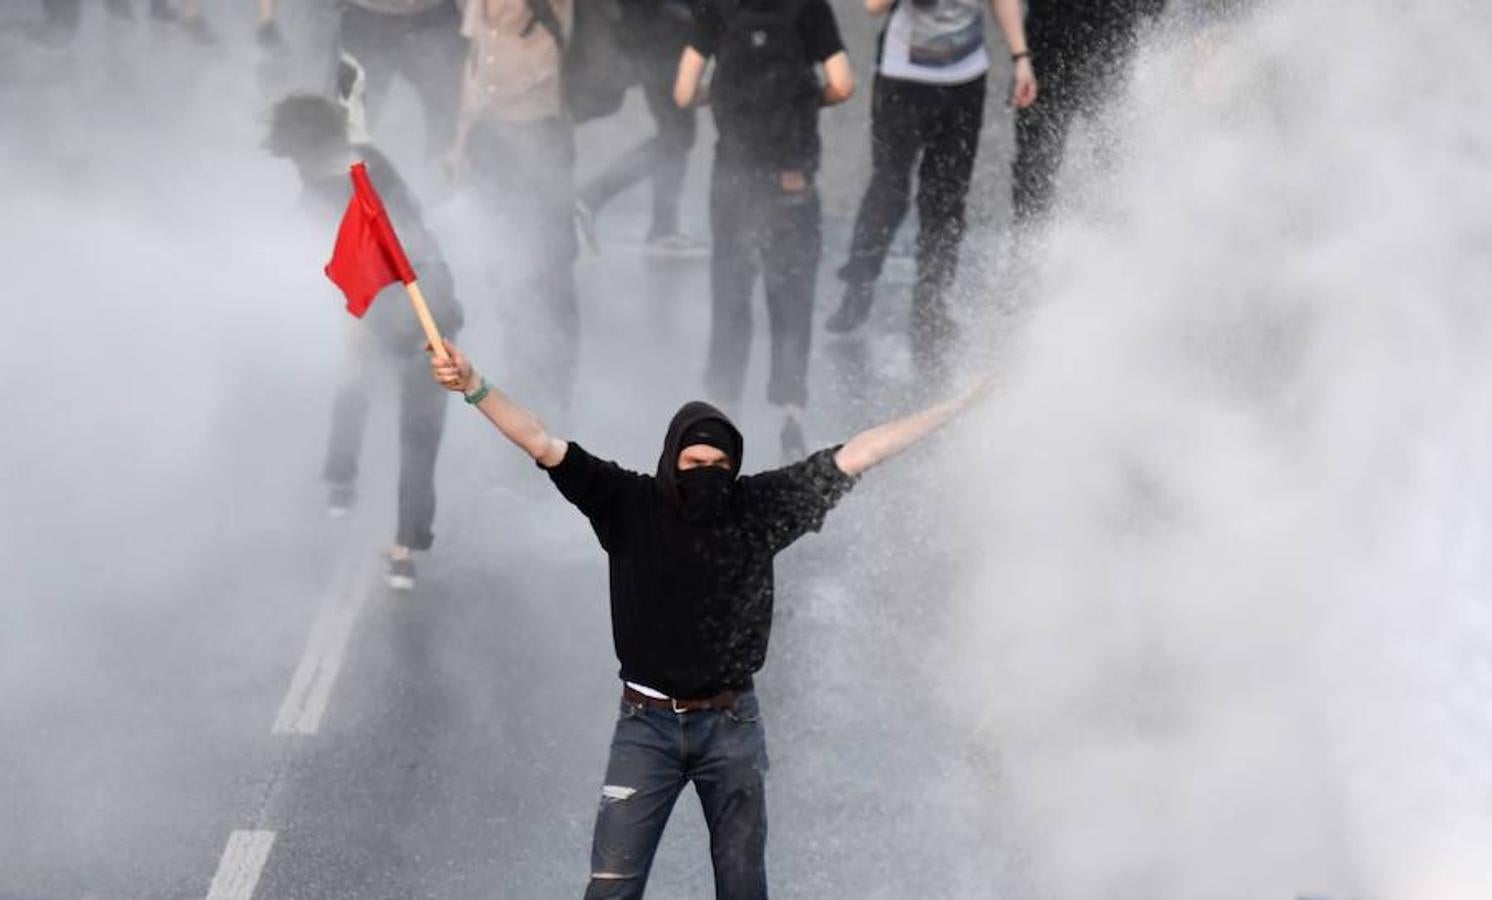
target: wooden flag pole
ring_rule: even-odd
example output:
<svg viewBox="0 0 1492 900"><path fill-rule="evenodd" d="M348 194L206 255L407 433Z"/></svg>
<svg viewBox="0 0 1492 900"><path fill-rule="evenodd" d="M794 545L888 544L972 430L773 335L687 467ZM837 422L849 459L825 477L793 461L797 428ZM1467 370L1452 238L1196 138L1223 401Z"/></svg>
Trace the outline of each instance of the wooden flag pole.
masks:
<svg viewBox="0 0 1492 900"><path fill-rule="evenodd" d="M436 358L444 362L448 360L442 337L430 312L417 280L405 283L408 296Z"/></svg>

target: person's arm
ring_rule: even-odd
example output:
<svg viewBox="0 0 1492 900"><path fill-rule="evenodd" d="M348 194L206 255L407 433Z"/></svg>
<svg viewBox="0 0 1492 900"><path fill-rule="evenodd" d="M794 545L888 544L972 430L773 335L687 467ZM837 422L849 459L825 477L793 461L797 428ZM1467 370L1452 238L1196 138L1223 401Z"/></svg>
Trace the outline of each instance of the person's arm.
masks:
<svg viewBox="0 0 1492 900"><path fill-rule="evenodd" d="M673 94L676 105L681 108L688 108L695 105L700 99L700 89L708 59L692 46L685 46L679 62Z"/></svg>
<svg viewBox="0 0 1492 900"><path fill-rule="evenodd" d="M545 468L554 468L564 460L569 444L552 436L538 417L489 384L486 395L475 405L510 441L522 449ZM432 354L431 365L435 380L449 390L470 396L481 388L484 382L463 354L447 339L444 343L448 358L443 361Z"/></svg>
<svg viewBox="0 0 1492 900"><path fill-rule="evenodd" d="M1038 86L1025 34L1021 0L990 0L993 13L1005 38L1008 49L1014 59L1013 81L1010 102L1015 108L1022 109L1030 107L1037 98Z"/></svg>
<svg viewBox="0 0 1492 900"><path fill-rule="evenodd" d="M828 58L823 63L826 81L822 98L823 106L830 106L845 102L850 99L854 91L854 78L853 71L846 52L841 50Z"/></svg>
<svg viewBox="0 0 1492 900"><path fill-rule="evenodd" d="M864 4L866 11L872 15L877 16L886 14L895 4L896 0L865 0Z"/></svg>
<svg viewBox="0 0 1492 900"><path fill-rule="evenodd" d="M861 432L840 447L834 458L836 466L845 474L854 477L899 454L926 437L960 413L989 390L990 384L987 380L956 397L920 412Z"/></svg>

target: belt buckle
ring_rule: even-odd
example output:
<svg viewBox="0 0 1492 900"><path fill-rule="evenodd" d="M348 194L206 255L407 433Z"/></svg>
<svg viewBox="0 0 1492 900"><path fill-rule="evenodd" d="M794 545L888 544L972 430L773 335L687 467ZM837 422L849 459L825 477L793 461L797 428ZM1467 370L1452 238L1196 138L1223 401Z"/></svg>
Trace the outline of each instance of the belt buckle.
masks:
<svg viewBox="0 0 1492 900"><path fill-rule="evenodd" d="M677 715L681 715L690 711L689 709L680 707L679 702L676 698L668 698L673 712Z"/></svg>

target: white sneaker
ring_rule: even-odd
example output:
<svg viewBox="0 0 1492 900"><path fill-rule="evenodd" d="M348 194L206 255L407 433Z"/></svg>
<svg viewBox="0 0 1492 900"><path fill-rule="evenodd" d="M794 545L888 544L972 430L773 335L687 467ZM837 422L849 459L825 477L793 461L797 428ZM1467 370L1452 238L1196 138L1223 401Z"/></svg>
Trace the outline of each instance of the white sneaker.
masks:
<svg viewBox="0 0 1492 900"><path fill-rule="evenodd" d="M710 245L685 234L677 232L675 233L650 237L646 242L645 251L650 257L672 259L703 259L710 255Z"/></svg>
<svg viewBox="0 0 1492 900"><path fill-rule="evenodd" d="M389 587L394 590L404 592L412 591L415 586L415 568L412 552L406 548L395 546L389 553L386 581Z"/></svg>

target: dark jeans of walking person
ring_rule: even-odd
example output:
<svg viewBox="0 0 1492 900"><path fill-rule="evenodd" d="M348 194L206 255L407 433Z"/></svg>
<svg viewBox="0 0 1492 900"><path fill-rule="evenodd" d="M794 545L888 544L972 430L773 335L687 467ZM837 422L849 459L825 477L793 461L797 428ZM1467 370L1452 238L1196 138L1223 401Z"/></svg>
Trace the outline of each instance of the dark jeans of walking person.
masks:
<svg viewBox="0 0 1492 900"><path fill-rule="evenodd" d="M687 167L688 156L696 137L696 111L692 108L682 109L674 103L672 93L677 57L676 52L671 59L650 58L641 65L641 89L648 109L657 129L656 133L624 152L576 192L587 215L595 216L611 199L644 179L650 180L652 192L651 222L647 237L650 244L680 237L679 208Z"/></svg>
<svg viewBox="0 0 1492 900"><path fill-rule="evenodd" d="M820 200L811 179L798 191L783 189L775 172L721 160L717 154L712 179L710 206L713 240L711 273L713 303L706 389L727 406L740 403L753 335L752 298L759 273L765 290L771 336L770 371L767 392L768 401L776 406L801 409L807 402L807 378L816 277L821 254Z"/></svg>
<svg viewBox="0 0 1492 900"><path fill-rule="evenodd" d="M396 371L400 395L399 418L400 467L398 489L397 545L415 551L429 550L433 541L432 527L436 505L434 474L448 405L445 393L430 382L427 361L420 353L400 358L380 348L368 335L360 333L354 337L354 350L334 402L331 431L323 476L332 492L333 510L344 509L353 500L374 373L370 370L385 365Z"/></svg>
<svg viewBox="0 0 1492 900"><path fill-rule="evenodd" d="M740 694L732 709L677 713L624 698L621 702L594 831L590 880L585 900L636 900L643 897L647 876L671 810L685 785L693 782L710 835L716 899L721 900L766 900L765 852L767 833L765 775L768 765L764 727L754 691Z"/></svg>
<svg viewBox="0 0 1492 900"><path fill-rule="evenodd" d="M919 229L916 242L917 276L913 297L912 349L920 370L936 365L954 328L944 298L955 277L965 226L965 210L982 124L986 90L984 77L963 84L943 86L876 77L872 103L872 174L857 215L848 262L838 272L846 284L844 304L827 325L831 331L846 332L858 327L867 316L889 247L909 208L915 168Z"/></svg>
<svg viewBox="0 0 1492 900"><path fill-rule="evenodd" d="M408 14L378 12L350 3L343 4L339 36L340 49L355 58L367 75L365 100L371 125L376 125L395 76L403 75L420 98L424 119L427 156L434 156L448 150L455 132L461 89L461 68L467 52L467 41L460 33L460 13L453 2L444 2L424 11Z"/></svg>

